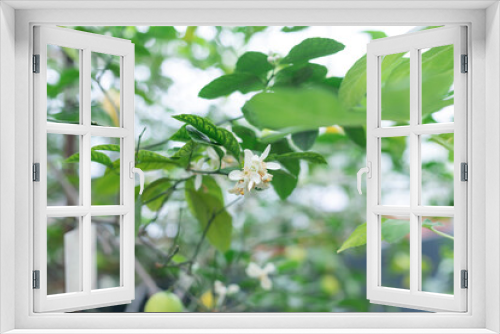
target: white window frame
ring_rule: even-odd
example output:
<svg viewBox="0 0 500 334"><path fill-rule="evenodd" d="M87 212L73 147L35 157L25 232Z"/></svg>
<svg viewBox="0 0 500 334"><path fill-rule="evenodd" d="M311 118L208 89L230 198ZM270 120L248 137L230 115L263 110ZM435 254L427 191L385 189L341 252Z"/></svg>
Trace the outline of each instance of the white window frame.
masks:
<svg viewBox="0 0 500 334"><path fill-rule="evenodd" d="M86 329L86 333L124 332L129 333L247 333L251 332L272 333L458 333L494 333L500 331L500 288L499 284L500 270L500 208L500 175L498 168L500 161L500 115L500 12L497 1L401 1L395 2L373 1L325 1L217 2L135 1L119 2L95 1L5 1L0 4L0 68L2 72L0 84L1 101L0 126L0 242L0 331L16 333L62 333L78 333L77 329ZM402 25L460 24L468 26L470 44L469 104L468 126L470 161L469 205L468 210L470 242L468 248L469 288L467 292L469 305L467 313L416 313L276 314L40 314L33 313L33 292L31 288L32 250L32 184L31 179L32 133L31 64L32 27L38 24L88 25Z"/></svg>

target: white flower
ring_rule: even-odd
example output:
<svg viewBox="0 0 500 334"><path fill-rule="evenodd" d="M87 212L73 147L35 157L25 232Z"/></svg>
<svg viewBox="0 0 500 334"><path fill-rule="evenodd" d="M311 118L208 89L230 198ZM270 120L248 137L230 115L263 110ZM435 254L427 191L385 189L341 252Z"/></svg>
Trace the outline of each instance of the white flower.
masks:
<svg viewBox="0 0 500 334"><path fill-rule="evenodd" d="M228 176L230 180L237 181L237 183L233 189L229 190L230 193L244 195L249 193L253 188L262 189L267 189L273 176L267 172L268 169L272 170L276 170L280 168L280 164L273 162L264 162L270 151L271 147L269 144L260 157L254 154L248 149L244 150L245 159L244 163L244 167L242 171L236 170L231 172Z"/></svg>
<svg viewBox="0 0 500 334"><path fill-rule="evenodd" d="M226 295L230 295L238 293L240 290L239 286L235 284L231 284L226 287L223 283L217 280L214 283L214 291L217 296L217 303L218 305L222 305L222 304L225 299Z"/></svg>
<svg viewBox="0 0 500 334"><path fill-rule="evenodd" d="M265 290L271 290L272 286L272 282L268 275L275 272L275 267L272 263L268 263L262 268L255 263L251 262L246 269L246 272L249 277L256 278L260 280L261 287Z"/></svg>
<svg viewBox="0 0 500 334"><path fill-rule="evenodd" d="M267 61L272 64L276 63L278 61L280 57L273 52L269 50L268 55Z"/></svg>

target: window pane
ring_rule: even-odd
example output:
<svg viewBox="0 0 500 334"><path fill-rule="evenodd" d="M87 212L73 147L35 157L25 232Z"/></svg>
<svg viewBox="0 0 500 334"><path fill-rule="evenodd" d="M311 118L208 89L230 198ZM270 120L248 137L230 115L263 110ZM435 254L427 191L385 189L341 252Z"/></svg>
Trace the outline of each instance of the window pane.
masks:
<svg viewBox="0 0 500 334"><path fill-rule="evenodd" d="M101 53L92 52L91 59L91 119L92 125L120 127L120 57Z"/></svg>
<svg viewBox="0 0 500 334"><path fill-rule="evenodd" d="M409 162L409 144L408 137L389 137L387 138L381 138L381 151L382 149L380 170L381 178L381 205L410 205L410 185Z"/></svg>
<svg viewBox="0 0 500 334"><path fill-rule="evenodd" d="M78 124L80 120L79 111L80 100L79 67L80 50L52 45L47 45L47 121Z"/></svg>
<svg viewBox="0 0 500 334"><path fill-rule="evenodd" d="M47 221L47 294L55 294L82 291L80 279L81 261L80 243L81 237L79 226L81 217L66 217L64 218L49 218Z"/></svg>
<svg viewBox="0 0 500 334"><path fill-rule="evenodd" d="M93 247L93 257L94 263L92 267L93 269L92 289L99 289L116 287L120 287L120 232L121 216L94 216L92 219L92 233L95 239L95 247Z"/></svg>
<svg viewBox="0 0 500 334"><path fill-rule="evenodd" d="M454 90L454 70L453 45L448 45L421 50L421 100L422 124L450 122L454 122L454 106L453 102Z"/></svg>
<svg viewBox="0 0 500 334"><path fill-rule="evenodd" d="M80 163L79 150L80 144L79 136L72 135L52 134L47 134L47 205L51 206L56 205L62 206L71 205L80 205L79 183L80 175Z"/></svg>
<svg viewBox="0 0 500 334"><path fill-rule="evenodd" d="M420 136L421 142L422 183L421 196L421 205L446 206L454 206L454 134L441 134L439 135L424 135Z"/></svg>
<svg viewBox="0 0 500 334"><path fill-rule="evenodd" d="M410 120L410 57L408 52L388 55L382 57L381 68L381 126L385 127L401 125L408 125Z"/></svg>
<svg viewBox="0 0 500 334"><path fill-rule="evenodd" d="M453 285L454 261L453 218L447 217L425 217L422 218L422 286L422 291L451 294L454 292Z"/></svg>
<svg viewBox="0 0 500 334"><path fill-rule="evenodd" d="M92 149L91 154L91 173L92 181L91 188L91 205L118 205L121 203L120 192L120 138L96 137L91 137L91 144Z"/></svg>
<svg viewBox="0 0 500 334"><path fill-rule="evenodd" d="M387 287L409 289L410 285L410 224L409 217L401 216L380 216L382 244L381 242L381 285Z"/></svg>

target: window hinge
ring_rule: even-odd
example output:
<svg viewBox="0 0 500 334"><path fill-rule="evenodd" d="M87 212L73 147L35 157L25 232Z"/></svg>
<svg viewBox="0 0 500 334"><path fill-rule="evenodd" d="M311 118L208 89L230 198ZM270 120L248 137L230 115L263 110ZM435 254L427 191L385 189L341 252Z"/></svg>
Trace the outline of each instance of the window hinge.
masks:
<svg viewBox="0 0 500 334"><path fill-rule="evenodd" d="M33 167L32 174L33 172L32 179L35 182L39 182L40 180L40 165L39 163L35 163L34 162Z"/></svg>
<svg viewBox="0 0 500 334"><path fill-rule="evenodd" d="M468 181L468 164L466 163L461 163L461 181Z"/></svg>
<svg viewBox="0 0 500 334"><path fill-rule="evenodd" d="M462 54L461 57L461 73L468 73L468 55Z"/></svg>
<svg viewBox="0 0 500 334"><path fill-rule="evenodd" d="M32 278L33 282L33 286L32 284L33 289L40 289L40 272L39 270L35 270L34 269Z"/></svg>
<svg viewBox="0 0 500 334"><path fill-rule="evenodd" d="M34 54L33 57L33 73L40 73L40 55L36 54Z"/></svg>
<svg viewBox="0 0 500 334"><path fill-rule="evenodd" d="M467 289L468 287L468 271L466 270L461 270L461 288L463 289Z"/></svg>

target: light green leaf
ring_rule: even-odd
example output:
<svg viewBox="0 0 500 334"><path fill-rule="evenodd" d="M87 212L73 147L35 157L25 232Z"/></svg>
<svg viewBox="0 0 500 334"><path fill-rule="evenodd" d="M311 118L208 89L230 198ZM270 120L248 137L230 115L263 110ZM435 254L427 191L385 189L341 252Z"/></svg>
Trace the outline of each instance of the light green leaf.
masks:
<svg viewBox="0 0 500 334"><path fill-rule="evenodd" d="M309 28L309 26L286 26L282 28L281 31L287 33L301 31L305 29Z"/></svg>
<svg viewBox="0 0 500 334"><path fill-rule="evenodd" d="M91 150L91 160L92 162L96 162L104 165L108 167L112 167L113 163L109 157L105 154L97 151ZM69 157L64 161L67 163L78 163L80 160L79 153L75 153Z"/></svg>
<svg viewBox="0 0 500 334"><path fill-rule="evenodd" d="M217 249L222 252L228 251L231 243L232 227L232 218L224 208L224 202L216 194L222 192L215 181L206 181L211 177L203 176L203 185L197 192L194 188L194 182L192 178L186 182L185 197L191 212L201 225L202 230L206 229L208 224L211 223L206 235L209 242Z"/></svg>
<svg viewBox="0 0 500 334"><path fill-rule="evenodd" d="M292 48L286 57L281 60L281 64L285 64L307 62L308 60L317 58L329 55L334 54L344 49L344 45L332 39L326 38L308 38Z"/></svg>
<svg viewBox="0 0 500 334"><path fill-rule="evenodd" d="M387 219L382 225L382 239L389 243L398 243L406 236L410 233L410 225L409 220L403 220Z"/></svg>
<svg viewBox="0 0 500 334"><path fill-rule="evenodd" d="M237 60L235 72L249 73L253 74L257 76L261 76L267 74L273 67L267 60L268 56L260 52L246 52Z"/></svg>
<svg viewBox="0 0 500 334"><path fill-rule="evenodd" d="M358 247L366 244L367 234L367 224L363 223L356 228L342 245L340 249L336 251L339 253L349 248Z"/></svg>
<svg viewBox="0 0 500 334"><path fill-rule="evenodd" d="M106 145L98 145L94 146L90 149L95 150L109 151L120 152L120 145L108 144L104 144Z"/></svg>
<svg viewBox="0 0 500 334"><path fill-rule="evenodd" d="M139 150L137 157L136 163L136 167L141 169L144 171L156 170L161 169L169 169L176 166L177 163L171 159L162 155L151 151L145 150Z"/></svg>
<svg viewBox="0 0 500 334"><path fill-rule="evenodd" d="M385 33L382 31L375 31L367 30L369 31L364 31L362 32L368 34L371 38L371 39L375 40L376 39L383 38L387 37L386 33Z"/></svg>
<svg viewBox="0 0 500 334"><path fill-rule="evenodd" d="M355 62L353 66L349 69L344 78L341 84L339 91L339 98L343 106L348 110L353 108L359 105L361 101L366 95L366 55Z"/></svg>
<svg viewBox="0 0 500 334"><path fill-rule="evenodd" d="M158 211L171 194L171 192L166 192L171 188L172 184L169 179L165 178L160 178L146 186L142 195L142 201L147 202L146 206L153 211Z"/></svg>
<svg viewBox="0 0 500 334"><path fill-rule="evenodd" d="M363 112L346 112L334 94L325 90L320 88L304 89L290 89L277 89L273 92L265 92L257 94L244 105L242 110L247 121L258 128L275 130L292 129L297 132L316 129L325 126L330 126L335 124L342 125L362 125L366 123L366 114Z"/></svg>
<svg viewBox="0 0 500 334"><path fill-rule="evenodd" d="M312 131L307 131L303 132L295 133L291 136L293 143L299 148L304 151L305 151L311 148L314 144L319 132L318 130L310 130Z"/></svg>
<svg viewBox="0 0 500 334"><path fill-rule="evenodd" d="M347 136L348 137L356 144L361 147L361 148L366 149L366 132L363 126L358 126L356 127L344 127L344 131Z"/></svg>
<svg viewBox="0 0 500 334"><path fill-rule="evenodd" d="M250 73L241 73L237 72L232 74L220 76L202 88L198 96L207 99L214 99L220 97L226 96L236 91L239 91L244 94L249 92L261 90L265 88L265 85L259 77Z"/></svg>
<svg viewBox="0 0 500 334"><path fill-rule="evenodd" d="M223 128L218 127L209 120L205 118L199 116L187 114L182 114L180 115L173 116L173 118L191 125L199 131L206 135L217 143L225 147L235 158L239 160L240 152L240 147L238 142L232 133L227 130Z"/></svg>
<svg viewBox="0 0 500 334"><path fill-rule="evenodd" d="M191 140L191 138L186 130L187 124L184 124L180 129L171 136L169 140L175 141L186 142L190 140Z"/></svg>

